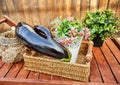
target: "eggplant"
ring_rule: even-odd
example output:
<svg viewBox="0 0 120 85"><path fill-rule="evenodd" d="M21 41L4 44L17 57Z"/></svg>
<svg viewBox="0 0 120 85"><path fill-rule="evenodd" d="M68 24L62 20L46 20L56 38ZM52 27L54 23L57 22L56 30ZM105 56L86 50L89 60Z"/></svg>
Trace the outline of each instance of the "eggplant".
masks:
<svg viewBox="0 0 120 85"><path fill-rule="evenodd" d="M28 46L27 47L39 52L44 53L44 54L52 56L52 57L60 59L65 58L69 58L69 53L67 49L63 46L53 39L51 32L45 27L41 26L38 25L33 28L33 27L28 24L24 22L19 22L17 26L16 25L16 30L15 30L17 37L21 39L24 45Z"/></svg>

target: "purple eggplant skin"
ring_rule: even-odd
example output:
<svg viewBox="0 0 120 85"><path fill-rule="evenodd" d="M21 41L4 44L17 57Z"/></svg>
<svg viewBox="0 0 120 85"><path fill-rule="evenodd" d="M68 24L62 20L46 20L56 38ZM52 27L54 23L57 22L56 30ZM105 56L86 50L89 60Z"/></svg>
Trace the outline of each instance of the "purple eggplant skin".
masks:
<svg viewBox="0 0 120 85"><path fill-rule="evenodd" d="M53 39L53 38L50 31L46 28L42 26L36 26L33 28L28 24L24 22L19 22L17 26L16 27L16 31L15 31L18 38L20 38L22 40L23 44L27 46L27 47L39 52L42 53L49 55L52 57L60 59L64 58L68 58L69 55L67 49L63 46Z"/></svg>

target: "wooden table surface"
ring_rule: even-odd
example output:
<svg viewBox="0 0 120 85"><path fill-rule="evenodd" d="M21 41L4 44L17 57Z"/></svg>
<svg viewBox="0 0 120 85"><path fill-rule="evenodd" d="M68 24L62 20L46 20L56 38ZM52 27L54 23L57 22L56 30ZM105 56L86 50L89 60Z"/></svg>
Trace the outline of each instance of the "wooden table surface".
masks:
<svg viewBox="0 0 120 85"><path fill-rule="evenodd" d="M0 85L34 85L68 85L120 85L120 49L115 45L111 39L107 39L103 46L99 48L97 47L93 47L93 58L91 64L91 71L89 79L89 82L82 82L69 79L56 76L34 72L27 70L24 65L24 62L22 61L18 63L13 64L9 64L2 62L1 57L0 60Z"/></svg>

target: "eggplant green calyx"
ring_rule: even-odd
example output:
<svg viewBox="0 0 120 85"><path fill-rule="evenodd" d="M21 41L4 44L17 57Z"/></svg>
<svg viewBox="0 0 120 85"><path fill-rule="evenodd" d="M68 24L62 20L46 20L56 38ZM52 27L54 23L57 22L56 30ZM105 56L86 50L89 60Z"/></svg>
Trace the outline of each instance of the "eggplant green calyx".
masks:
<svg viewBox="0 0 120 85"><path fill-rule="evenodd" d="M70 62L72 56L71 52L67 49L68 54L68 58L63 58L59 61L66 62Z"/></svg>

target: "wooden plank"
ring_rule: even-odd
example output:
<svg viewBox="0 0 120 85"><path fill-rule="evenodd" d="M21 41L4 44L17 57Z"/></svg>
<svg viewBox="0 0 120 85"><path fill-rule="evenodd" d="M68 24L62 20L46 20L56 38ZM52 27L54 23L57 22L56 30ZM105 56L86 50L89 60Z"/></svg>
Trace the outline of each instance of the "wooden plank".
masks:
<svg viewBox="0 0 120 85"><path fill-rule="evenodd" d="M13 5L13 0L6 0L6 5L8 9L9 15L11 16L9 16L14 22L18 22L17 15L15 11L14 4Z"/></svg>
<svg viewBox="0 0 120 85"><path fill-rule="evenodd" d="M113 38L115 39L112 39L115 44L119 49L120 51L120 42L117 38Z"/></svg>
<svg viewBox="0 0 120 85"><path fill-rule="evenodd" d="M2 0L0 0L0 20L3 14L2 11L1 7L2 9Z"/></svg>
<svg viewBox="0 0 120 85"><path fill-rule="evenodd" d="M1 68L4 64L4 62L2 62L2 58L0 58L0 70Z"/></svg>
<svg viewBox="0 0 120 85"><path fill-rule="evenodd" d="M79 20L80 18L80 8L81 0L72 0L71 4L72 2L71 7L72 5L72 16L74 16L78 18Z"/></svg>
<svg viewBox="0 0 120 85"><path fill-rule="evenodd" d="M99 0L99 11L101 11L101 12L107 9L108 4L108 0Z"/></svg>
<svg viewBox="0 0 120 85"><path fill-rule="evenodd" d="M30 1L28 0L21 0L22 6L23 6L23 10L25 17L26 23L27 23L33 26L33 23L31 18L32 18L30 9L29 5Z"/></svg>
<svg viewBox="0 0 120 85"><path fill-rule="evenodd" d="M94 58L93 58L91 62L90 75L90 82L101 82L102 83L103 82L101 76L100 71L99 73L99 69L96 62Z"/></svg>
<svg viewBox="0 0 120 85"><path fill-rule="evenodd" d="M4 0L0 0L1 2L1 10L3 15L5 15L9 16L9 14L8 9L6 5L6 1ZM1 27L2 31L1 29L0 32L3 32L9 29L8 26L9 28L9 26L3 23L2 25L1 23Z"/></svg>
<svg viewBox="0 0 120 85"><path fill-rule="evenodd" d="M85 17L86 11L89 11L89 0L82 0L81 5L81 19Z"/></svg>
<svg viewBox="0 0 120 85"><path fill-rule="evenodd" d="M104 57L100 49L101 48L94 47L93 49L93 53L97 62L99 69L100 70L103 81L103 82L108 83L116 83L116 81L113 75L112 74L112 73L105 59L104 58Z"/></svg>
<svg viewBox="0 0 120 85"><path fill-rule="evenodd" d="M56 17L63 16L63 0L55 0L55 15Z"/></svg>
<svg viewBox="0 0 120 85"><path fill-rule="evenodd" d="M69 82L74 81L74 80L67 78L63 78L63 80Z"/></svg>
<svg viewBox="0 0 120 85"><path fill-rule="evenodd" d="M51 80L51 75L42 73L40 73L40 78L39 79L45 80L43 79L47 80Z"/></svg>
<svg viewBox="0 0 120 85"><path fill-rule="evenodd" d="M24 65L16 77L18 79L23 79L27 78L30 71L28 71L25 67Z"/></svg>
<svg viewBox="0 0 120 85"><path fill-rule="evenodd" d="M62 82L63 78L62 77L53 75L52 78L52 80L61 80Z"/></svg>
<svg viewBox="0 0 120 85"><path fill-rule="evenodd" d="M55 0L47 0L47 20L48 24L47 28L48 26L49 30L52 25L49 23L51 22L56 18L55 15Z"/></svg>
<svg viewBox="0 0 120 85"><path fill-rule="evenodd" d="M90 0L90 11L94 11L93 12L97 10L98 8L98 3L99 5L98 0Z"/></svg>
<svg viewBox="0 0 120 85"><path fill-rule="evenodd" d="M119 65L112 53L106 45L105 42L102 47L101 46L102 51L104 54L107 61L108 62L113 74L114 74L115 77L118 83L119 82L120 84L120 63ZM119 53L118 54L120 54L120 50ZM119 55L117 56L120 57ZM115 49L114 47L113 49ZM115 53L117 53L116 51ZM112 45L111 44L111 46L112 46Z"/></svg>
<svg viewBox="0 0 120 85"><path fill-rule="evenodd" d="M117 8L116 15L118 17L120 17L120 0L117 1L118 5L117 3L118 7Z"/></svg>
<svg viewBox="0 0 120 85"><path fill-rule="evenodd" d="M39 25L40 24L39 20L40 20L39 15L39 11L38 7L39 9L38 1L36 0L32 0L29 2L30 12L32 17L31 18L33 22L33 25Z"/></svg>
<svg viewBox="0 0 120 85"><path fill-rule="evenodd" d="M8 78L15 78L23 65L23 62L19 62L19 63L14 64L10 70L5 77Z"/></svg>
<svg viewBox="0 0 120 85"><path fill-rule="evenodd" d="M6 1L4 0L0 0L2 2L1 5L2 3L1 8L3 14L9 16L8 10L6 5Z"/></svg>
<svg viewBox="0 0 120 85"><path fill-rule="evenodd" d="M6 79L2 78L0 80L0 85L118 85L120 84L108 83L104 83L90 82L84 82L70 81L72 82L65 81L61 81L51 80L53 81L49 80L43 80L29 79L25 80L27 79L16 79L12 78L14 79L10 78L12 79L7 78L9 79L4 78Z"/></svg>
<svg viewBox="0 0 120 85"><path fill-rule="evenodd" d="M40 73L36 72L31 71L28 76L28 79L38 79L39 78L39 74Z"/></svg>
<svg viewBox="0 0 120 85"><path fill-rule="evenodd" d="M39 11L40 23L41 25L46 26L47 26L46 19L47 21L47 18L46 13L47 15L46 2L48 1L44 0L38 0Z"/></svg>
<svg viewBox="0 0 120 85"><path fill-rule="evenodd" d="M79 20L80 18L80 10L81 12L80 8L81 10L80 3L81 5L81 0L77 0L76 3L76 16Z"/></svg>
<svg viewBox="0 0 120 85"><path fill-rule="evenodd" d="M0 78L2 78L8 73L11 68L13 64L5 63L0 70Z"/></svg>
<svg viewBox="0 0 120 85"><path fill-rule="evenodd" d="M2 11L1 7L2 9L2 0L0 0L0 19L1 19L3 15ZM2 25L0 23L0 32L2 32L1 29L2 29Z"/></svg>
<svg viewBox="0 0 120 85"><path fill-rule="evenodd" d="M120 51L115 45L112 41L112 40L108 38L106 41L107 44L110 50L111 50L118 62L120 65Z"/></svg>
<svg viewBox="0 0 120 85"><path fill-rule="evenodd" d="M115 12L116 12L118 1L119 0L109 0L109 4L108 8Z"/></svg>
<svg viewBox="0 0 120 85"><path fill-rule="evenodd" d="M22 4L20 0L14 0L14 6L16 10L18 22L23 21L25 22L25 16L23 10Z"/></svg>
<svg viewBox="0 0 120 85"><path fill-rule="evenodd" d="M63 3L64 10L63 8L64 13L63 16L66 17L71 16L72 15L71 6L71 0L64 0Z"/></svg>

